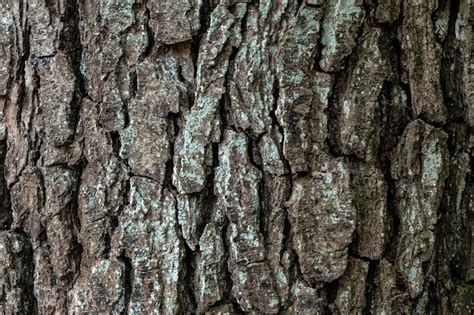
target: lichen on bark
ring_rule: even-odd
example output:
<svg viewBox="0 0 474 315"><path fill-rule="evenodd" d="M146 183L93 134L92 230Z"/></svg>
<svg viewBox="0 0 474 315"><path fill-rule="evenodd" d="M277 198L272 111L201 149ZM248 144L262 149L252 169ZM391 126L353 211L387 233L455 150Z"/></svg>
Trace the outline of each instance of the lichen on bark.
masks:
<svg viewBox="0 0 474 315"><path fill-rule="evenodd" d="M0 248L0 313L7 314L470 314L474 312L474 213L472 67L472 3L467 0L277 0L271 1L241 0L3 0L0 4Z"/></svg>

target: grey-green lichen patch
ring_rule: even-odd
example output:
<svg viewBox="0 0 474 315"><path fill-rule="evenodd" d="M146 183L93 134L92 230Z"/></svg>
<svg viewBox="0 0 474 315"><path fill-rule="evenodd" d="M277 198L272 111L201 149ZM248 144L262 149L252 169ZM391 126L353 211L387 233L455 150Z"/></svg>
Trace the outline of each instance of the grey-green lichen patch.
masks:
<svg viewBox="0 0 474 315"><path fill-rule="evenodd" d="M441 48L437 41L433 31L432 18L432 13L436 6L435 1L427 1L423 3L408 1L403 4L404 19L400 32L401 46L404 51L405 57L404 62L409 74L409 82L412 98L412 108L416 117L422 117L432 122L439 123L444 123L447 118L447 112L443 101L442 90L440 80L441 55L440 54Z"/></svg>
<svg viewBox="0 0 474 315"><path fill-rule="evenodd" d="M229 63L228 59L231 53L232 47L238 47L240 40L240 22L246 10L246 3L236 4L231 13L228 7L228 1L222 1L214 10L211 16L209 29L204 38L199 54L196 86L195 103L185 120L184 129L176 146L176 154L174 160L173 182L180 193L189 193L198 192L203 189L209 169L206 158L209 153L209 145L211 141L218 112L218 105L225 90L224 83Z"/></svg>
<svg viewBox="0 0 474 315"><path fill-rule="evenodd" d="M162 191L162 187L154 181L140 177L131 177L130 182L130 193L128 203L119 218L119 225L113 236L112 242L113 254L117 256L124 256L129 258L133 269L133 277L131 281L131 297L128 312L133 314L148 313L180 314L180 306L178 301L180 297L178 280L183 269L184 245L177 233L176 202L172 192L166 189Z"/></svg>
<svg viewBox="0 0 474 315"><path fill-rule="evenodd" d="M325 0L306 0L306 4L307 3L310 5L320 5L324 4Z"/></svg>
<svg viewBox="0 0 474 315"><path fill-rule="evenodd" d="M356 212L352 204L352 194L350 190L350 178L349 169L342 159L334 159L322 154L315 162L314 169L310 176L296 178L293 182L293 189L288 204L289 217L293 236L293 247L298 257L302 274L306 281L313 282L330 282L340 277L346 268L348 253L348 247L352 240L352 234L355 228L355 220Z"/></svg>
<svg viewBox="0 0 474 315"><path fill-rule="evenodd" d="M345 59L352 51L356 44L356 39L358 30L364 19L365 13L362 0L340 0L336 1L329 1L326 10L323 22L323 30L321 42L324 47L322 51L322 56L319 64L322 70L326 72L335 72L339 71Z"/></svg>
<svg viewBox="0 0 474 315"><path fill-rule="evenodd" d="M366 27L361 38L361 44L358 48L359 59L357 64L351 69L348 80L346 81L341 95L339 101L340 113L338 117L339 133L341 148L342 152L347 155L354 154L362 158L366 158L367 154L373 151L377 152L376 148L378 141L378 133L376 121L378 121L378 97L381 91L384 80L387 76L388 69L385 58L377 45L382 35L382 31L377 28ZM369 125L367 121L375 122Z"/></svg>
<svg viewBox="0 0 474 315"><path fill-rule="evenodd" d="M441 201L442 193L448 173L449 153L447 147L447 134L443 131L421 121L417 120L410 123L407 127L398 146L395 151L392 161L392 176L395 180L397 192L397 209L400 221L399 241L397 251L397 259L398 267L408 286L411 298L418 296L423 288L424 278L422 263L431 259L434 242L434 235L433 230L438 220L438 211Z"/></svg>

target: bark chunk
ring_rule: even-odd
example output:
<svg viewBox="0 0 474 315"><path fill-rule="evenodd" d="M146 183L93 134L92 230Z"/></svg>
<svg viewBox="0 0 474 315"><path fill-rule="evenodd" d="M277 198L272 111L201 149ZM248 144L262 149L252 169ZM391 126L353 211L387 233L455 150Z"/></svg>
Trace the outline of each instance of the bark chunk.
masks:
<svg viewBox="0 0 474 315"><path fill-rule="evenodd" d="M354 196L354 205L357 210L357 225L356 229L357 239L357 244L356 249L359 256L365 257L373 260L377 260L381 258L386 244L389 239L389 216L387 206L387 184L381 171L372 165L364 163L356 163L351 170L351 185Z"/></svg>
<svg viewBox="0 0 474 315"><path fill-rule="evenodd" d="M126 266L121 261L114 259L102 259L97 261L90 269L88 269L86 275L82 274L76 283L76 288L70 291L70 303L69 314L86 313L105 313L109 312L116 313L120 313L125 311L125 285L124 283Z"/></svg>
<svg viewBox="0 0 474 315"><path fill-rule="evenodd" d="M325 306L327 303L327 299L324 292L321 288L314 288L306 285L301 281L297 281L292 287L291 291L292 295L293 303L289 309L289 314L320 314L324 312Z"/></svg>
<svg viewBox="0 0 474 315"><path fill-rule="evenodd" d="M436 123L444 123L447 117L447 113L443 101L442 90L440 80L440 67L441 63L440 48L433 31L432 18L432 13L436 6L436 1L406 1L403 5L404 17L400 35L402 48L406 56L405 61L409 76L409 81L412 97L412 108L416 116L425 118L430 121Z"/></svg>
<svg viewBox="0 0 474 315"><path fill-rule="evenodd" d="M199 241L198 228L202 222L202 217L204 214L204 209L206 201L204 194L199 194L183 195L179 194L177 198L178 216L178 221L181 227L183 236L188 246L194 251Z"/></svg>
<svg viewBox="0 0 474 315"><path fill-rule="evenodd" d="M33 312L34 308L33 287L33 271L34 267L32 263L32 247L28 239L24 235L8 231L0 231L0 307L5 314L28 314Z"/></svg>
<svg viewBox="0 0 474 315"><path fill-rule="evenodd" d="M400 1L396 0L380 0L382 1L378 1L378 2L375 14L376 19L378 23L392 23L399 19L400 12L401 6Z"/></svg>
<svg viewBox="0 0 474 315"><path fill-rule="evenodd" d="M175 198L171 192L165 189L162 193L162 187L157 183L149 179L133 176L130 180L130 194L128 204L119 217L119 225L113 237L114 254L118 257L125 257L129 259L133 273L128 311L132 313L152 313L158 311L169 314L180 314L180 290L179 277L183 268L184 246L177 233L176 206Z"/></svg>
<svg viewBox="0 0 474 315"><path fill-rule="evenodd" d="M42 206L45 198L43 180L39 169L35 168L27 168L23 173L18 182L12 187L11 191L12 201L13 227L21 228L35 240L40 234L42 230L41 213Z"/></svg>
<svg viewBox="0 0 474 315"><path fill-rule="evenodd" d="M335 308L342 314L362 314L366 305L366 280L369 267L368 262L355 258L350 258L345 274L339 282L335 304Z"/></svg>
<svg viewBox="0 0 474 315"><path fill-rule="evenodd" d="M7 1L0 8L0 44L4 47L0 52L0 95L7 95L7 89L11 79L11 71L10 62L12 58L14 58L14 27L14 3Z"/></svg>
<svg viewBox="0 0 474 315"><path fill-rule="evenodd" d="M81 127L84 146L84 154L87 164L82 173L78 199L81 226L79 238L84 252L85 261L94 260L106 254L109 249L109 239L112 232L112 220L116 217L123 202L123 192L125 188L125 167L115 154L111 139L98 122L98 112L96 104L88 100L84 100L81 107Z"/></svg>
<svg viewBox="0 0 474 315"><path fill-rule="evenodd" d="M60 26L60 17L63 12L59 12L59 8L48 6L47 1L41 0L33 0L28 2L27 12L28 19L32 25L31 30L31 53L38 57L47 56L51 56L55 54L58 47L58 38Z"/></svg>
<svg viewBox="0 0 474 315"><path fill-rule="evenodd" d="M401 292L397 287L396 280L397 282L395 268L391 263L384 259L382 259L378 265L376 272L377 273L375 281L376 289L374 295L375 295L374 302L374 313L379 314L384 314L382 313L390 314L394 313L401 314L411 314L411 305L409 301L409 294L406 292Z"/></svg>
<svg viewBox="0 0 474 315"><path fill-rule="evenodd" d="M200 251L198 259L198 265L195 279L196 295L196 299L198 303L198 312L202 312L215 303L223 298L225 287L223 287L224 279L224 271L225 253L224 242L221 234L222 230L218 225L211 223L206 226L202 235L199 241L199 247Z"/></svg>
<svg viewBox="0 0 474 315"><path fill-rule="evenodd" d="M330 282L342 276L347 265L348 247L352 240L352 234L355 228L355 210L352 204L352 194L349 187L349 169L342 159L333 159L323 156L310 176L297 178L293 181L293 190L288 203L289 217L292 229L293 247L298 256L301 271L306 281L313 282Z"/></svg>
<svg viewBox="0 0 474 315"><path fill-rule="evenodd" d="M383 82L387 75L387 66L381 51L378 46L378 42L382 34L380 29L367 27L364 31L361 39L362 43L358 48L360 58L358 62L350 72L349 77L345 84L340 100L340 113L339 117L340 139L342 152L347 155L354 154L362 158L366 158L366 155L374 155L377 150L378 138L377 140L378 133L376 121L378 121L378 98L381 91ZM367 121L373 122L368 125Z"/></svg>
<svg viewBox="0 0 474 315"><path fill-rule="evenodd" d="M155 40L166 44L172 44L185 41L191 39L194 34L199 28L199 13L202 2L194 0L153 0L147 2L147 6L150 11L150 26L154 34Z"/></svg>
<svg viewBox="0 0 474 315"><path fill-rule="evenodd" d="M147 26L148 18L146 8L143 1L115 1L102 0L98 1L79 1L79 19L78 23L82 45L81 64L81 73L84 79L84 85L90 98L100 104L100 121L108 131L118 131L125 126L125 115L124 108L131 97L132 75L135 71L134 67L145 54L147 48L152 40L148 35Z"/></svg>
<svg viewBox="0 0 474 315"><path fill-rule="evenodd" d="M211 16L210 27L205 36L200 50L197 71L198 76L195 99L195 103L186 119L183 132L177 146L177 153L175 157L175 166L173 176L173 181L180 193L194 193L202 190L209 170L206 159L211 141L211 135L217 118L217 111L222 95L225 91L224 83L229 63L228 59L232 48L238 46L240 40L239 25L241 19L246 11L246 4L237 4L234 13L230 12L227 6L228 1L222 1L214 10Z"/></svg>
<svg viewBox="0 0 474 315"><path fill-rule="evenodd" d="M281 135L275 130L273 134L264 134L261 139L258 145L260 154L262 158L263 170L271 174L280 176L285 174L286 172L285 166L282 158L280 155L279 145L280 145L282 139Z"/></svg>
<svg viewBox="0 0 474 315"><path fill-rule="evenodd" d="M259 216L260 210L260 195L258 189L258 183L262 176L260 171L250 163L247 151L248 141L245 135L228 130L224 134L224 139L219 150L219 166L216 170L216 192L221 199L229 222L227 234L229 241L229 269L232 275L233 283L232 292L244 311L275 312L279 310L279 298L275 290L269 267L265 259L265 252L264 241L260 229Z"/></svg>
<svg viewBox="0 0 474 315"><path fill-rule="evenodd" d="M284 2L278 3L260 2L257 7L249 6L245 26L245 31L242 35L242 43L235 58L232 78L229 82L230 108L230 115L234 124L243 130L247 130L256 136L266 131L270 128L272 121L270 114L275 100L274 93L274 75L272 71L272 62L276 49L275 35L278 30L286 4Z"/></svg>
<svg viewBox="0 0 474 315"><path fill-rule="evenodd" d="M308 155L312 147L311 142L312 133L311 126L307 117L312 116L313 88L314 76L305 70L313 67L320 25L318 21L322 14L319 8L303 6L289 23L289 29L282 41L277 58L277 76L279 81L280 93L275 114L284 132L283 152L294 173L308 170Z"/></svg>
<svg viewBox="0 0 474 315"><path fill-rule="evenodd" d="M289 297L290 285L290 276L288 268L285 266L286 232L285 234L286 221L285 200L287 200L290 193L290 181L288 177L271 177L264 173L263 182L263 201L265 217L264 222L266 227L264 231L267 248L267 258L275 278L276 287L281 300L281 304L285 305Z"/></svg>
<svg viewBox="0 0 474 315"><path fill-rule="evenodd" d="M170 143L168 132L169 124L167 119L158 117L153 117L153 111L148 111L144 105L145 103L134 102L132 105L134 109L130 115L131 119L130 125L120 133L122 144L120 152L121 157L128 160L132 173L136 175L148 177L159 182L163 181L166 168L166 162L171 158Z"/></svg>
<svg viewBox="0 0 474 315"><path fill-rule="evenodd" d="M37 127L44 130L51 143L55 146L60 146L65 144L70 141L74 133L73 118L72 110L75 91L75 77L68 60L68 55L59 52L56 56L39 60L37 68L37 72L40 82L39 102L40 108L40 114L36 116L38 123Z"/></svg>
<svg viewBox="0 0 474 315"><path fill-rule="evenodd" d="M40 312L61 312L65 310L67 289L70 285L79 268L77 239L74 232L75 227L71 212L76 210L72 201L77 190L77 178L75 172L61 166L43 168L28 168L22 175L18 183L14 185L12 193L18 200L12 204L13 210L13 225L18 228L23 229L32 241L34 252L33 256L35 267L34 286ZM54 287L50 287L54 282Z"/></svg>
<svg viewBox="0 0 474 315"><path fill-rule="evenodd" d="M340 70L345 58L351 53L356 44L356 40L358 29L363 22L365 15L365 11L363 7L363 1L359 0L342 0L340 1L329 1L326 11L323 23L323 33L321 41L324 47L322 51L322 56L319 64L322 70L326 72L336 72Z"/></svg>
<svg viewBox="0 0 474 315"><path fill-rule="evenodd" d="M411 297L417 297L422 291L424 280L422 263L430 260L433 252L434 240L433 230L437 222L439 208L446 178L448 174L449 153L447 147L447 136L445 132L435 128L417 119L408 125L396 150L392 162L392 175L395 180L398 200L397 209L400 220L400 239L397 251L397 262L408 286Z"/></svg>

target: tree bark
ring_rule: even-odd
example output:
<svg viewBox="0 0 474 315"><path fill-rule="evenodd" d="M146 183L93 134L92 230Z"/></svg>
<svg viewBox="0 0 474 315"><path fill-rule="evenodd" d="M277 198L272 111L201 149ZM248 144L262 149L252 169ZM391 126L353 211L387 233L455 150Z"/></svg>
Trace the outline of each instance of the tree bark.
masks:
<svg viewBox="0 0 474 315"><path fill-rule="evenodd" d="M474 308L473 77L471 67L472 21L470 0L88 0L2 0L0 6L0 174L0 308L2 314L186 314L284 313L288 314L473 314Z"/></svg>

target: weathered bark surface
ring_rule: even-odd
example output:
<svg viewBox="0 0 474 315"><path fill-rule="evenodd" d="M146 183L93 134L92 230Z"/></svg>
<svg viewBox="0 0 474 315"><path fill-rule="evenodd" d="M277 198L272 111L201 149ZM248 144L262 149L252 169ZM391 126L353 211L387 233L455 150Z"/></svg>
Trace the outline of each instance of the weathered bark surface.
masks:
<svg viewBox="0 0 474 315"><path fill-rule="evenodd" d="M472 314L474 310L474 133L473 77L471 68L472 22L471 0L87 0L4 0L0 1L0 195L0 314L153 314L233 314L237 313L326 314Z"/></svg>

